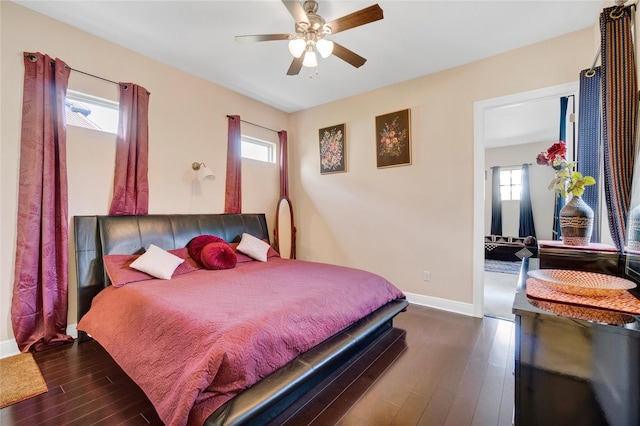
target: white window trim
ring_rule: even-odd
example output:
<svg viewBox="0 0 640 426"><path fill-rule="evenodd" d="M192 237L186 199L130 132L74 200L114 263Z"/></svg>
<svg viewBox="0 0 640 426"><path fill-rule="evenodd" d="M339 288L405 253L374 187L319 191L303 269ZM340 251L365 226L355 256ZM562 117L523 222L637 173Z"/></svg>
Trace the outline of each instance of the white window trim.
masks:
<svg viewBox="0 0 640 426"><path fill-rule="evenodd" d="M505 187L509 187L510 191L509 192L509 198L502 199L502 190L500 191L501 195L501 201L520 201L519 197L518 199L512 198L513 188L515 186L519 186L521 189L522 185L522 179L519 185L515 185L512 183L510 178L510 184L508 185L503 185L502 182L501 175L500 178L500 188ZM521 169L517 167L507 167L501 169L501 172L506 172L508 171L511 177L511 172L516 171L521 171Z"/></svg>
<svg viewBox="0 0 640 426"><path fill-rule="evenodd" d="M82 102L86 103L90 105L95 105L100 107L114 110L116 114L119 114L119 102L106 99L84 93L68 89L66 94L66 98L75 101ZM112 134L117 134L117 128L113 131L106 129L89 129ZM68 125L74 126L74 124L70 124Z"/></svg>
<svg viewBox="0 0 640 426"><path fill-rule="evenodd" d="M268 154L269 158L268 161L265 161L258 159L246 157L243 156L242 158L251 159L249 160L260 161L275 164L276 162L277 144L273 142L263 140L245 135L241 135L241 142L245 142L247 143L265 147L268 148Z"/></svg>
<svg viewBox="0 0 640 426"><path fill-rule="evenodd" d="M67 90L67 97L70 97L79 101L85 101L91 103L118 110L119 108L119 102L106 99L75 91L71 90Z"/></svg>

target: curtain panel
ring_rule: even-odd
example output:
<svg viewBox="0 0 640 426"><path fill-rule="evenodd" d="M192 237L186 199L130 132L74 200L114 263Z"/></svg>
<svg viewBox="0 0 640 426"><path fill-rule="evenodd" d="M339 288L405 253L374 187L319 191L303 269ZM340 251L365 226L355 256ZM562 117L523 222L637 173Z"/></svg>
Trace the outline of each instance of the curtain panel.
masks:
<svg viewBox="0 0 640 426"><path fill-rule="evenodd" d="M278 133L280 147L280 198L288 198L289 196L288 167L288 139L287 132L281 129Z"/></svg>
<svg viewBox="0 0 640 426"><path fill-rule="evenodd" d="M20 169L18 195L17 230L14 283L11 310L11 318L14 335L19 348L22 352L42 350L74 340L66 334L68 301L68 201L67 186L65 101L70 69L62 60L38 53L24 53L24 77L20 156Z"/></svg>
<svg viewBox="0 0 640 426"><path fill-rule="evenodd" d="M118 133L117 138L113 196L109 212L110 215L144 215L148 213L149 196L148 173L148 115L149 93L145 88L131 83L120 83L120 99Z"/></svg>
<svg viewBox="0 0 640 426"><path fill-rule="evenodd" d="M525 237L529 236L536 237L530 190L529 165L523 163L522 168L521 197L520 198L519 223L519 237Z"/></svg>
<svg viewBox="0 0 640 426"><path fill-rule="evenodd" d="M239 115L228 116L228 138L227 161L225 193L225 204L224 213L231 214L241 213L242 209L241 171L242 169L241 144L241 120Z"/></svg>
<svg viewBox="0 0 640 426"><path fill-rule="evenodd" d="M602 63L601 67L602 81L604 176L604 184L607 208L609 215L609 227L612 238L617 248L622 250L625 240L627 218L630 204L635 148L635 138L638 110L638 99L634 48L631 29L632 19L632 6L624 7L616 6L604 9L600 17Z"/></svg>
<svg viewBox="0 0 640 426"><path fill-rule="evenodd" d="M582 198L592 209L594 213L594 221L591 242L600 242L601 219L599 194L601 182L600 178L602 122L601 109L601 67L582 70L580 74L579 105L578 138L577 157L577 170L585 176L592 176L598 184L585 187Z"/></svg>
<svg viewBox="0 0 640 426"><path fill-rule="evenodd" d="M500 166L496 166L492 168L492 194L491 217L491 235L502 235L502 206L500 188Z"/></svg>
<svg viewBox="0 0 640 426"><path fill-rule="evenodd" d="M560 218L560 211L566 203L565 197L556 193L555 196L554 204L552 240L561 240L561 230L559 216ZM566 122L568 106L568 97L561 97L560 100L559 135L559 141L566 143Z"/></svg>

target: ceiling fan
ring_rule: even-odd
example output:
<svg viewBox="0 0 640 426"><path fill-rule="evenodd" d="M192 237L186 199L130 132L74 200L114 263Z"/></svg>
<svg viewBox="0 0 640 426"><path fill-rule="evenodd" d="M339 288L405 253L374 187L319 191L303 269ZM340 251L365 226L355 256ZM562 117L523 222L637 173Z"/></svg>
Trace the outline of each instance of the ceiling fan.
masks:
<svg viewBox="0 0 640 426"><path fill-rule="evenodd" d="M302 66L313 67L317 66L316 50L324 59L332 54L358 68L366 62L365 58L335 42L324 37L379 20L383 18L383 10L376 4L328 22L321 16L317 14L318 6L317 2L313 0L307 0L302 4L297 0L281 0L295 20L295 34L278 34L246 35L236 36L235 40L239 42L251 42L288 40L290 53L295 56L286 75L298 75Z"/></svg>

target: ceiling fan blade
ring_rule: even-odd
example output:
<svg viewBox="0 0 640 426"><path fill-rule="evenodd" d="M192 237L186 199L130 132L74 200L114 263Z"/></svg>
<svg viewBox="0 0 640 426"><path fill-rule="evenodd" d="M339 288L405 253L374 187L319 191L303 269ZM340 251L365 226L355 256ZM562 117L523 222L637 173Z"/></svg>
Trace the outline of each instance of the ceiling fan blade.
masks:
<svg viewBox="0 0 640 426"><path fill-rule="evenodd" d="M378 4L373 5L337 19L326 23L332 29L331 33L333 34L366 24L382 19L383 19L383 11Z"/></svg>
<svg viewBox="0 0 640 426"><path fill-rule="evenodd" d="M287 72L287 75L297 75L299 74L302 67L303 62L303 58L302 56L299 58L294 58Z"/></svg>
<svg viewBox="0 0 640 426"><path fill-rule="evenodd" d="M334 41L333 54L334 55L348 63L357 68L361 67L367 60L361 56L350 50L335 42Z"/></svg>
<svg viewBox="0 0 640 426"><path fill-rule="evenodd" d="M262 35L245 35L235 36L235 40L242 43L249 42L274 41L281 40L289 40L291 36L288 34L264 34Z"/></svg>
<svg viewBox="0 0 640 426"><path fill-rule="evenodd" d="M298 0L281 0L290 13L294 19L296 24L302 22L309 24L309 21L304 9Z"/></svg>

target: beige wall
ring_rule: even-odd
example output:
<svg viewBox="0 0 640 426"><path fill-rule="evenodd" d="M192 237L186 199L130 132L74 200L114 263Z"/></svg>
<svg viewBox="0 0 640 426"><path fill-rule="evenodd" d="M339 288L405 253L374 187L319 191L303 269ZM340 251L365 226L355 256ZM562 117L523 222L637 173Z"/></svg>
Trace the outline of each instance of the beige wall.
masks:
<svg viewBox="0 0 640 426"><path fill-rule="evenodd" d="M93 36L9 2L1 1L0 5L1 73L1 184L0 251L0 343L13 338L10 322L10 309L14 269L16 212L23 74L22 51L37 51L58 57L74 68L116 81L129 81L142 85L151 92L149 114L150 140L149 157L150 213L218 213L223 212L227 133L226 114L238 114L244 119L274 129L287 129L290 115L141 55ZM107 214L111 196L115 149L115 136L85 129L68 127L69 216L84 214ZM276 204L279 194L279 166L244 160L243 165L243 210L247 212L265 212L268 216L269 228L273 227ZM117 100L117 86L72 72L69 83L70 89ZM203 182L199 189L193 185L191 163L195 161L205 162L216 174L216 180ZM69 324L76 324L76 303L74 253L70 253ZM256 137L277 141L277 134L242 124L243 133Z"/></svg>
<svg viewBox="0 0 640 426"><path fill-rule="evenodd" d="M349 265L376 272L386 277L418 301L435 306L447 306L454 310L472 312L474 269L474 247L474 215L483 215L483 202L474 212L474 102L550 86L576 81L580 70L589 67L594 57L593 29L588 29L453 69L409 81L293 114L291 133L295 141L292 168L293 194L296 206L299 258ZM374 116L411 108L413 165L376 170ZM346 122L348 172L329 175L319 175L318 128ZM423 271L431 271L431 282L423 282ZM480 174L485 163L481 160Z"/></svg>

